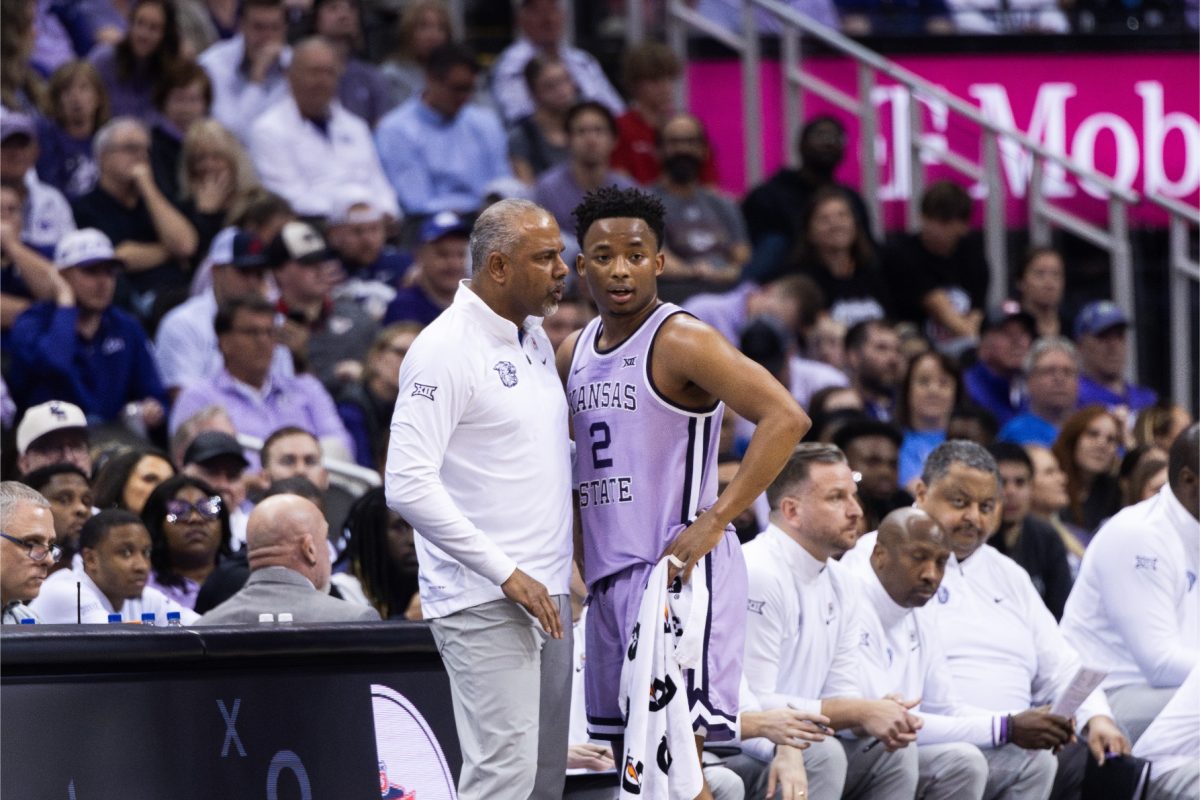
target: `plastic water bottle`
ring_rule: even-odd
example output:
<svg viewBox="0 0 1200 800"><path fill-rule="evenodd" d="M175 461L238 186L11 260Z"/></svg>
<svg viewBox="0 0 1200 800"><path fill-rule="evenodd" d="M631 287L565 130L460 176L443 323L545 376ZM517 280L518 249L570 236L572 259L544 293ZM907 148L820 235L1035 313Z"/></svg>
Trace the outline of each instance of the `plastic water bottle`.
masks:
<svg viewBox="0 0 1200 800"><path fill-rule="evenodd" d="M122 618L121 614L117 613L112 613L107 615L107 620L108 624L118 624L122 623Z"/></svg>
<svg viewBox="0 0 1200 800"><path fill-rule="evenodd" d="M168 611L166 617L166 627L182 627L181 612L177 611Z"/></svg>
<svg viewBox="0 0 1200 800"><path fill-rule="evenodd" d="M284 624L290 624L294 621L292 613L288 612L281 612L278 616L277 623Z"/></svg>
<svg viewBox="0 0 1200 800"><path fill-rule="evenodd" d="M141 615L141 624L145 625L154 626L156 625L156 616L154 612L143 612Z"/></svg>
<svg viewBox="0 0 1200 800"><path fill-rule="evenodd" d="M258 620L260 624L265 624L274 623L275 619L274 614L268 612L264 612L259 614Z"/></svg>

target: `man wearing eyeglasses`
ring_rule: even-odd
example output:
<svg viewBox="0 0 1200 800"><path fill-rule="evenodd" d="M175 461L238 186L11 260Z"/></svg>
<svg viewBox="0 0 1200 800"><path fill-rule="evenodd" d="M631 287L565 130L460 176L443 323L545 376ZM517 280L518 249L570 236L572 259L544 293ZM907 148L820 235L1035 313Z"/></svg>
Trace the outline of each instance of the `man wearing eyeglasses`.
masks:
<svg viewBox="0 0 1200 800"><path fill-rule="evenodd" d="M13 481L0 482L0 518L3 522L4 531L0 533L0 604L3 608L0 621L5 624L19 623L25 620L39 621L37 616L26 604L36 598L51 567L62 554L56 545L53 518L48 501L32 488Z"/></svg>

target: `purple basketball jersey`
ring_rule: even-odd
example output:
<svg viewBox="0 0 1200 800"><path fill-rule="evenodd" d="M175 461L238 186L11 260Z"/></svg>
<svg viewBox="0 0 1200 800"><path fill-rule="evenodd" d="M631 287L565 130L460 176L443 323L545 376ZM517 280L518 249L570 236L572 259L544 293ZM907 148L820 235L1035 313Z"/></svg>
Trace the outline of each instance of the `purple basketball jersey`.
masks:
<svg viewBox="0 0 1200 800"><path fill-rule="evenodd" d="M573 354L567 390L576 446L575 479L583 525L585 580L588 585L634 564L655 564L677 531L716 501L718 487L716 463L723 403L703 411L688 410L669 401L654 388L650 373L654 341L659 328L672 314L687 313L671 303L658 307L627 340L609 351L598 350L602 319L593 319L580 334Z"/></svg>

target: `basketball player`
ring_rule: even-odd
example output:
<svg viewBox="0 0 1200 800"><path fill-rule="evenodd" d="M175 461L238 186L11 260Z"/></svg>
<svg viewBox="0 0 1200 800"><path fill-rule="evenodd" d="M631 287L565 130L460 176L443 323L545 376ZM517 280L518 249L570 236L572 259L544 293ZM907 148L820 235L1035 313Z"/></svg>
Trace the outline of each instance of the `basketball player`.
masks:
<svg viewBox="0 0 1200 800"><path fill-rule="evenodd" d="M588 194L574 211L581 250L575 264L601 315L560 345L557 364L566 388L577 453L575 476L582 527L582 569L592 597L587 628L586 703L589 735L611 741L619 769L623 761L623 718L618 701L621 668L649 571L664 557L671 558L670 579L691 580L694 568L702 570L710 591L702 665L684 674L697 745L732 738L736 722L746 606L746 570L731 521L768 487L811 422L786 389L761 367L743 356L716 330L658 298L656 281L663 268L663 205L651 195L638 190L605 187ZM718 498L717 489L718 440L724 404L758 426L737 474Z"/></svg>

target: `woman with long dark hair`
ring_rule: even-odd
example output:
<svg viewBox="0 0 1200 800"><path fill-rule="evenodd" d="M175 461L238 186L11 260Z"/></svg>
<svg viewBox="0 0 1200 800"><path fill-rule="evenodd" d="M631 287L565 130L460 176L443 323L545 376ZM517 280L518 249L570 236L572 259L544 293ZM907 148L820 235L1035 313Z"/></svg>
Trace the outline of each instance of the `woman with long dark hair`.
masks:
<svg viewBox="0 0 1200 800"><path fill-rule="evenodd" d="M181 46L175 7L171 0L136 0L130 11L128 31L115 46L99 45L88 58L106 83L112 116L134 116L149 124L155 112L153 100L157 84L181 59Z"/></svg>
<svg viewBox="0 0 1200 800"><path fill-rule="evenodd" d="M93 483L94 503L99 510L114 509L128 510L140 514L149 496L158 485L174 476L175 470L166 454L156 449L135 449L111 457L97 470Z"/></svg>
<svg viewBox="0 0 1200 800"><path fill-rule="evenodd" d="M1088 406L1075 413L1064 423L1052 450L1066 474L1069 504L1062 517L1085 547L1103 521L1118 511L1122 504L1122 496L1115 469L1122 438L1122 425L1116 417L1101 406Z"/></svg>
<svg viewBox="0 0 1200 800"><path fill-rule="evenodd" d="M152 586L189 609L193 609L201 586L221 561L230 555L231 530L228 511L223 505L219 493L203 480L187 475L179 475L160 484L148 498L141 515L152 538L151 566L152 570L147 585Z"/></svg>
<svg viewBox="0 0 1200 800"><path fill-rule="evenodd" d="M869 236L856 219L850 195L838 187L825 187L815 192L804 218L802 232L803 239L797 259L797 270L813 278L825 295L826 309L831 317L848 328L859 322L886 317L890 306L889 291Z"/></svg>

